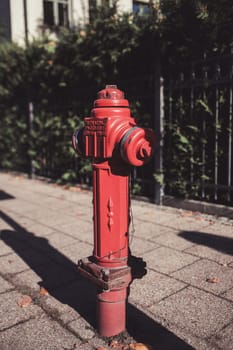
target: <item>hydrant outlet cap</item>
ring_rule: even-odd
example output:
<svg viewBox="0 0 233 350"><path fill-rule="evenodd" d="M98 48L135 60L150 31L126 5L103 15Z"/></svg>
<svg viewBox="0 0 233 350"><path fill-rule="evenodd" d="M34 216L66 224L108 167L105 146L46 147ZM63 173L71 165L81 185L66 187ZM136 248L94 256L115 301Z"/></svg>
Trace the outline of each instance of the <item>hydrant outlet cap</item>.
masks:
<svg viewBox="0 0 233 350"><path fill-rule="evenodd" d="M128 107L129 105L128 101L124 97L124 92L118 89L116 85L106 85L105 89L102 90L98 92L97 97L98 95L98 99L94 102L94 107L109 107L114 106L119 107L123 106L124 107Z"/></svg>

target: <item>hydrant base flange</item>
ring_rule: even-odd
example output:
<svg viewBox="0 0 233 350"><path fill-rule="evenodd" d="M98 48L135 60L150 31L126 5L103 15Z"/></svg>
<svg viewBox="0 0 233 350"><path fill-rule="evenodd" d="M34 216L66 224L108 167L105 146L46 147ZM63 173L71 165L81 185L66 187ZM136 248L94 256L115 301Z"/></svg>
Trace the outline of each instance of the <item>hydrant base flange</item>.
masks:
<svg viewBox="0 0 233 350"><path fill-rule="evenodd" d="M131 269L130 267L126 265L122 267L116 268L104 268L94 262L93 256L92 256L79 260L77 268L81 275L82 275L90 280L97 286L103 290L107 291L108 290L127 288L132 280Z"/></svg>

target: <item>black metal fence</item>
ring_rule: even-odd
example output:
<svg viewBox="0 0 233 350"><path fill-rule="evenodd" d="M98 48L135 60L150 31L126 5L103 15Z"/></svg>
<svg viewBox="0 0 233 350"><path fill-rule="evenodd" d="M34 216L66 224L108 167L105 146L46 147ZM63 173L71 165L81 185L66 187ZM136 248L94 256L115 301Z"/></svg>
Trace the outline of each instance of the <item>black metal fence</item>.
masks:
<svg viewBox="0 0 233 350"><path fill-rule="evenodd" d="M181 195L204 200L232 205L233 199L232 150L232 107L233 97L232 92L233 54L219 57L208 58L195 62L168 76L165 82L165 91L164 95L165 105L164 171L165 175L165 193L173 195Z"/></svg>
<svg viewBox="0 0 233 350"><path fill-rule="evenodd" d="M166 70L162 80L159 68L150 75L123 81L123 80L116 81L117 86L124 91L129 102L133 116L137 119L138 124L144 127L152 127L155 131L159 142L154 158L149 164L132 170L132 189L134 193L148 197L157 203L162 203L163 194L226 204L233 205L233 134L232 130L233 116L233 54L224 56L211 58L205 57L201 60L179 68L173 67L170 73ZM42 139L44 131L42 126L38 142L36 159L40 166L33 168L35 156L31 156L31 171L39 175L56 179L62 176L67 170L77 174L76 178L77 182L91 184L91 169L84 161L74 156L67 156L71 142L73 127L68 126L65 130L56 135L56 130L49 129L51 134L46 135L44 143ZM54 110L50 104L49 117L51 121L59 112L61 120L66 120L66 113L83 113L76 104L75 110L68 106L59 106L59 110ZM33 114L40 120L41 109L39 105L29 103L29 134L34 132ZM80 91L76 94L78 99L83 92L84 105L86 110L90 111L97 91ZM27 163L26 157L23 165Z"/></svg>

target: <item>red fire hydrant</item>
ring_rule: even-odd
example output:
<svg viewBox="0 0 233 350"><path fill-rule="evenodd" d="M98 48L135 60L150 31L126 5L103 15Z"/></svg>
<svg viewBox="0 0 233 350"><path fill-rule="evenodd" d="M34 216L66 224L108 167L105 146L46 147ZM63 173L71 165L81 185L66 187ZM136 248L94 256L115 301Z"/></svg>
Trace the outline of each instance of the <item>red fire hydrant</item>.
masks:
<svg viewBox="0 0 233 350"><path fill-rule="evenodd" d="M129 235L129 181L131 166L140 166L148 162L152 155L155 143L153 130L137 127L135 121L131 116L128 102L124 97L124 93L112 85L108 85L98 93L98 98L95 102L90 117L85 118L85 127L74 132L73 139L73 147L79 155L93 159L93 167L94 247L93 255L78 261L78 269L81 274L94 282L97 286L97 325L99 334L108 337L118 334L126 329L126 302L129 291L129 285L136 276L136 266L129 266L129 249L128 245ZM130 259L135 263L144 267L141 259Z"/></svg>

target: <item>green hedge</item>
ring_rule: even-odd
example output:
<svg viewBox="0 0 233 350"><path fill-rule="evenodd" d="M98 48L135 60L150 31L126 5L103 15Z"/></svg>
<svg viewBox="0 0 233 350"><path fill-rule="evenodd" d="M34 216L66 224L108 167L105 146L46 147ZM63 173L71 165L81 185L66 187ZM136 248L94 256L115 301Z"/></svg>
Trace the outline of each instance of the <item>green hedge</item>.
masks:
<svg viewBox="0 0 233 350"><path fill-rule="evenodd" d="M77 30L62 29L56 41L45 38L41 41L34 41L24 48L11 44L0 44L0 167L6 169L30 170L31 162L38 173L66 181L76 180L78 169L78 181L83 181L83 176L91 170L87 162L76 157L72 149L70 140L74 129L82 125L84 116L88 115L97 91L104 87L106 83L121 82L124 87L130 80L140 95L144 93L140 78L144 76L151 77L152 85L159 43L163 66L163 73L166 79L169 66L172 71L188 60L202 58L204 52L226 52L232 39L232 31L228 30L232 23L232 6L229 1L193 1L187 0L173 1L162 1L160 6L151 4L147 14L143 16L127 14L118 16L115 7L97 7L90 24ZM135 92L132 109L143 124L153 126L152 116L153 108L153 94L151 100L151 90L143 101ZM31 126L29 122L29 105L32 101L34 108L34 119ZM174 169L179 166L179 154L176 154L177 162L173 162ZM173 141L176 142L176 134Z"/></svg>

